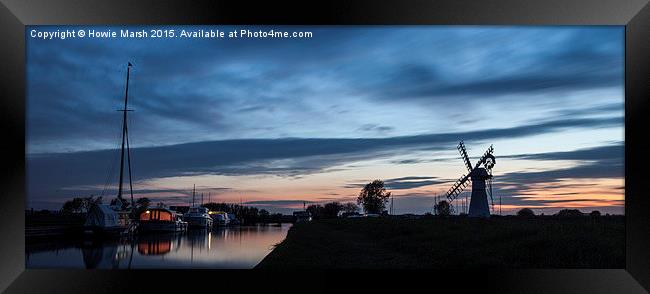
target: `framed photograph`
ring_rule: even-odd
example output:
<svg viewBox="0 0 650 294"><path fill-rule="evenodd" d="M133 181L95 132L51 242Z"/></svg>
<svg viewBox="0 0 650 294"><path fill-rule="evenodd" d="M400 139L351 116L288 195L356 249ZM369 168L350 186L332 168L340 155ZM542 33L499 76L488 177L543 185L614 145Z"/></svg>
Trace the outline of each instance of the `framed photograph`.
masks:
<svg viewBox="0 0 650 294"><path fill-rule="evenodd" d="M492 1L484 3L430 2L372 2L291 4L203 2L193 3L2 1L3 123L6 141L3 202L2 289L10 293L95 293L173 291L311 291L314 287L333 290L376 291L392 285L405 291L451 289L508 293L646 293L650 288L649 200L644 196L648 82L650 70L650 9L645 1Z"/></svg>

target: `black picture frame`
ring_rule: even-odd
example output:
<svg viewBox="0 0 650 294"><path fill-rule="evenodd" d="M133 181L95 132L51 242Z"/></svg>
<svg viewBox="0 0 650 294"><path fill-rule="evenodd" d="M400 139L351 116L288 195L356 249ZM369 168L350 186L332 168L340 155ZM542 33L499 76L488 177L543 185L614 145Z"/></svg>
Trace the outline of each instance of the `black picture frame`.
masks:
<svg viewBox="0 0 650 294"><path fill-rule="evenodd" d="M481 1L461 0L427 1L319 1L250 3L245 1L141 1L115 0L111 1L37 0L0 0L0 30L2 102L1 113L3 140L2 195L0 199L0 260L2 264L0 289L10 293L121 293L159 290L170 291L249 291L298 292L331 289L335 291L366 291L395 289L399 291L451 291L475 289L483 292L520 293L646 293L650 286L650 214L646 211L650 206L650 197L644 193L646 169L649 164L647 132L650 91L650 7L647 0L626 1L618 0L500 0ZM24 209L25 205L25 26L46 24L215 24L384 25L405 24L486 25L625 25L625 177L626 269L568 269L452 271L311 271L292 272L191 270L41 270L25 269Z"/></svg>

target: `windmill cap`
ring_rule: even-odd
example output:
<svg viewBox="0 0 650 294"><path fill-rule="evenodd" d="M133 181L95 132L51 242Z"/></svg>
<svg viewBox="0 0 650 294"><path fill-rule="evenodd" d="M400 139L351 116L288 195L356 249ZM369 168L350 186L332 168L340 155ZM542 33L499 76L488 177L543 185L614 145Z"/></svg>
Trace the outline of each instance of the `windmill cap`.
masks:
<svg viewBox="0 0 650 294"><path fill-rule="evenodd" d="M473 170L470 176L475 177L485 177L489 176L486 169L482 167L480 167Z"/></svg>

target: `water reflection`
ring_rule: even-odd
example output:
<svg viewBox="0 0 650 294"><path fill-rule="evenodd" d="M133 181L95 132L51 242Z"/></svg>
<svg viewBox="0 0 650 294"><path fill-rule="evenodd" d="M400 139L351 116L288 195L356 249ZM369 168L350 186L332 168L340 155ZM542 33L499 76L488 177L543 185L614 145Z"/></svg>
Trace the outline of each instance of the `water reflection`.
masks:
<svg viewBox="0 0 650 294"><path fill-rule="evenodd" d="M79 240L74 242L66 241L52 241L38 244L27 242L26 267L31 268L85 268L92 269L99 268L103 269L132 268L252 268L272 250L274 245L282 241L285 237L290 224L286 224L278 226L269 225L247 226L228 228L218 228L210 232L200 230L183 233L145 234L118 240Z"/></svg>
<svg viewBox="0 0 650 294"><path fill-rule="evenodd" d="M171 238L156 238L149 240L138 240L138 253L142 255L160 255L169 253L172 249L173 246Z"/></svg>
<svg viewBox="0 0 650 294"><path fill-rule="evenodd" d="M133 249L129 244L111 243L105 243L101 241L84 241L84 242L81 248L84 266L89 269L104 268L120 268L124 267L129 268L131 264L122 265L128 258L128 262L132 262Z"/></svg>

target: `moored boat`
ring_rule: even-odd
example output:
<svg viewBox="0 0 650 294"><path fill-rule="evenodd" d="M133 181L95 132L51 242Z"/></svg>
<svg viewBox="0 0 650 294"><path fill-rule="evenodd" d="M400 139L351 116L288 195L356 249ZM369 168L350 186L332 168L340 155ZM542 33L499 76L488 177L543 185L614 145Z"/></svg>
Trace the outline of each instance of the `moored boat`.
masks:
<svg viewBox="0 0 650 294"><path fill-rule="evenodd" d="M158 207L160 208L153 208L143 211L139 216L139 231L144 232L179 232L187 230L188 223L182 220L181 216L174 211L166 208Z"/></svg>
<svg viewBox="0 0 650 294"><path fill-rule="evenodd" d="M192 206L189 210L183 217L184 220L187 221L189 227L194 228L211 229L213 225L213 220L210 216L209 211L207 208L200 206Z"/></svg>
<svg viewBox="0 0 650 294"><path fill-rule="evenodd" d="M214 212L210 212L210 215L214 221L214 224L218 226L225 226L229 224L230 222L230 218L228 214L228 213L220 211L216 211Z"/></svg>
<svg viewBox="0 0 650 294"><path fill-rule="evenodd" d="M124 101L124 109L118 110L123 112L122 131L120 159L119 187L116 199L110 205L101 204L101 202L93 204L88 211L84 228L85 232L97 234L122 234L134 232L138 224L131 220L129 216L134 207L133 190L130 149L128 138L128 126L127 122L128 104L128 95L130 71L132 64L129 62L127 66L126 87ZM125 169L124 165L125 161L125 155L127 158L129 187L131 199L130 204L126 204L123 193L123 189Z"/></svg>
<svg viewBox="0 0 650 294"><path fill-rule="evenodd" d="M235 214L229 213L228 214L228 225L233 226L235 226L240 225L240 221L237 219Z"/></svg>
<svg viewBox="0 0 650 294"><path fill-rule="evenodd" d="M84 230L86 233L112 235L127 234L132 232L137 228L137 223L131 221L126 210L121 210L119 206L111 206L103 204L93 204L90 208L87 214L84 226Z"/></svg>

